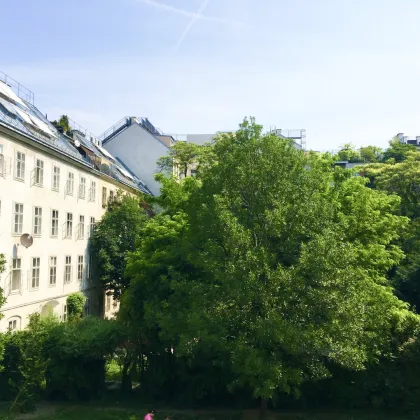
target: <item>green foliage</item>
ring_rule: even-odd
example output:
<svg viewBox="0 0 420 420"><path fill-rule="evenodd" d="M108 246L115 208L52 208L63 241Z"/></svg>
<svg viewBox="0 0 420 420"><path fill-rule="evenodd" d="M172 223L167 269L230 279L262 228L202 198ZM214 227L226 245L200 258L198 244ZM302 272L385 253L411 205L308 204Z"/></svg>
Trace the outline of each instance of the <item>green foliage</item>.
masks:
<svg viewBox="0 0 420 420"><path fill-rule="evenodd" d="M399 213L409 218L410 222L400 241L401 246L407 256L402 263L395 267L392 272L392 279L394 284L398 291L400 297L412 304L418 309L420 306L420 258L417 250L420 244L420 153L414 152L407 155L404 161L398 162L395 159L389 160L382 164L369 165L364 168L364 175L369 178L371 187L388 193L400 197Z"/></svg>
<svg viewBox="0 0 420 420"><path fill-rule="evenodd" d="M117 322L88 316L77 323L64 323L56 326L50 333L43 347L43 353L46 360L46 393L51 397L73 399L88 399L100 395L104 389L105 373L105 358L113 353L115 349L124 339L124 333L121 327Z"/></svg>
<svg viewBox="0 0 420 420"><path fill-rule="evenodd" d="M142 202L139 198L119 195L116 200L109 204L107 212L102 219L95 227L94 233L91 239L91 253L96 264L95 268L101 283L104 289L113 293L114 297L119 299L122 293L129 285L129 280L125 274L125 257L128 252L134 251L135 245L139 238L140 232L144 225L148 217L146 212L142 206Z"/></svg>
<svg viewBox="0 0 420 420"><path fill-rule="evenodd" d="M205 368L211 366L218 374L200 390L203 396L226 384L234 392L251 392L254 397L272 399L282 392L297 394L305 381L330 377L332 365L351 370L362 370L394 351L396 344L408 339L418 321L405 304L396 298L386 276L388 271L402 260L404 252L396 245L409 220L397 214L400 201L398 197L367 188L364 179L350 176L351 172L332 169L330 159L296 150L290 142L262 132L262 127L245 120L236 134L220 134L212 147L212 159L200 172L199 180L176 181L163 179L162 214L150 220L145 227L138 248L128 256L127 273L133 282L122 303L121 316L142 346L142 353L147 354L148 370L161 377L160 366L170 366L170 374L160 379L162 386L169 383L175 387L196 368L209 375Z"/></svg>
<svg viewBox="0 0 420 420"><path fill-rule="evenodd" d="M368 163L373 163L379 161L381 157L382 153L382 149L378 147L372 146L364 146L366 147L361 147L359 150L360 156L362 161Z"/></svg>
<svg viewBox="0 0 420 420"><path fill-rule="evenodd" d="M341 149L337 154L336 156L336 160L341 161L347 161L352 163L355 162L361 162L362 160L360 153L356 150L352 144L348 143L343 145Z"/></svg>
<svg viewBox="0 0 420 420"><path fill-rule="evenodd" d="M170 149L167 156L163 156L158 160L157 164L160 169L168 174L173 174L175 168L175 173L179 173L180 177L186 177L189 170L193 169L197 171L204 165L206 165L211 159L212 146L208 145L198 145L191 143L179 141L173 146Z"/></svg>
<svg viewBox="0 0 420 420"><path fill-rule="evenodd" d="M73 320L82 318L84 306L86 301L86 297L80 292L76 292L68 296L66 301L67 305L68 316L69 320Z"/></svg>
<svg viewBox="0 0 420 420"><path fill-rule="evenodd" d="M56 126L62 127L65 134L69 135L71 130L70 124L69 123L69 119L67 115L61 115L61 116L58 122L57 120L52 121L52 124Z"/></svg>
<svg viewBox="0 0 420 420"><path fill-rule="evenodd" d="M4 350L1 362L0 383L1 397L6 399L13 398L12 408L17 407L22 411L27 411L33 408L36 401L42 396L45 379L46 363L43 353L43 346L51 330L57 325L58 321L53 316L42 320L38 313L31 316L29 324L26 330L6 334L4 338Z"/></svg>
<svg viewBox="0 0 420 420"><path fill-rule="evenodd" d="M389 142L389 148L384 152L382 161L386 162L388 161L401 162L405 160L410 156L414 154L418 154L417 148L414 145L401 143L397 137Z"/></svg>

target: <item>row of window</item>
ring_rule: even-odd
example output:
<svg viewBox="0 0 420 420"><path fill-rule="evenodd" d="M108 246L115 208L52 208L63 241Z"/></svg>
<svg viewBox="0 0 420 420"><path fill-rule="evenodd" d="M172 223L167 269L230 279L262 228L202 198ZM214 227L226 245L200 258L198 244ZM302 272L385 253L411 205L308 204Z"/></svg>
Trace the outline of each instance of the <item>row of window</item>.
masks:
<svg viewBox="0 0 420 420"><path fill-rule="evenodd" d="M21 235L23 232L24 210L24 203L13 203L12 229L12 233L16 235ZM33 227L32 232L33 236L41 237L43 228L43 208L36 205L33 209ZM59 234L59 211L52 208L50 215L50 223L49 230L51 238L57 238ZM65 221L62 227L63 231L63 238L70 239L73 237L73 226L74 220L73 213L67 212L65 214ZM76 232L76 239L85 239L85 215L79 215ZM88 231L90 237L92 235L95 223L95 218L91 217L90 219L89 232ZM0 214L1 212L1 200L0 202Z"/></svg>
<svg viewBox="0 0 420 420"><path fill-rule="evenodd" d="M86 187L87 189L87 182L86 177L80 175L79 185L77 195L79 199L84 199L88 196L89 201L96 201L96 181L90 181L90 188L87 195ZM15 157L14 176L16 180L25 181L26 161L25 153L17 151ZM44 160L37 158L35 160L35 167L31 174L31 183L38 186L44 186ZM53 165L52 170L52 179L51 188L55 191L60 191L61 175L61 169L58 165ZM67 174L67 178L65 186L65 191L66 195L74 196L75 192L75 173L70 171Z"/></svg>
<svg viewBox="0 0 420 420"><path fill-rule="evenodd" d="M10 292L17 292L22 291L22 262L21 258L13 258L10 287ZM41 257L32 257L31 262L31 266L29 280L29 287L32 289L38 289L40 284L41 266ZM48 285L53 288L57 283L57 256L50 256L48 259ZM64 284L70 284L73 278L73 260L71 254L64 257L64 269L63 278ZM77 280L79 281L83 281L84 265L84 256L80 254L77 258L77 268L76 266ZM91 260L87 266L86 278L91 279Z"/></svg>
<svg viewBox="0 0 420 420"><path fill-rule="evenodd" d="M8 330L11 331L16 331L21 329L21 317L19 316L14 316L8 319ZM64 304L62 306L62 310L59 316L61 320L66 321L67 319L67 306L68 305ZM90 298L86 298L85 304L84 307L84 315L87 316L90 314Z"/></svg>

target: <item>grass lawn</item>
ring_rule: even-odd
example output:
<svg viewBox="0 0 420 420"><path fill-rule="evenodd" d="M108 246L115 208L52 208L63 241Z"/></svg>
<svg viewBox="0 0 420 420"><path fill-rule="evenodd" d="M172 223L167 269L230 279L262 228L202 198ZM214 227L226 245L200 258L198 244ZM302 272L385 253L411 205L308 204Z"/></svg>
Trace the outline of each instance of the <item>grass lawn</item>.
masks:
<svg viewBox="0 0 420 420"><path fill-rule="evenodd" d="M124 409L120 407L108 408L103 408L96 406L57 406L42 404L35 413L15 415L0 414L0 420L95 420L142 420L145 414L145 410ZM388 412L377 412L355 411L344 412L332 411L330 412L271 412L267 413L267 420L385 420L401 420L420 419L420 415L394 415ZM163 410L159 411L158 407L158 413L155 420L163 420L168 413L171 420L259 420L258 411L213 411Z"/></svg>

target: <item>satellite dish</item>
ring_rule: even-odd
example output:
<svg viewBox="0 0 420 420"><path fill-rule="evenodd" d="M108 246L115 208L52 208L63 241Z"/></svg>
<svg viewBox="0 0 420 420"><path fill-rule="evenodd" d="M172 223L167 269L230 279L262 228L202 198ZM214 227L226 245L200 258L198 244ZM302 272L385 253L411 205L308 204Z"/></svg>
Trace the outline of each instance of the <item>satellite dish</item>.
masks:
<svg viewBox="0 0 420 420"><path fill-rule="evenodd" d="M74 143L76 148L79 148L81 144L79 140L75 140L75 142Z"/></svg>
<svg viewBox="0 0 420 420"><path fill-rule="evenodd" d="M29 248L33 243L33 237L29 234L24 234L20 237L20 241L21 245L25 247L25 248Z"/></svg>

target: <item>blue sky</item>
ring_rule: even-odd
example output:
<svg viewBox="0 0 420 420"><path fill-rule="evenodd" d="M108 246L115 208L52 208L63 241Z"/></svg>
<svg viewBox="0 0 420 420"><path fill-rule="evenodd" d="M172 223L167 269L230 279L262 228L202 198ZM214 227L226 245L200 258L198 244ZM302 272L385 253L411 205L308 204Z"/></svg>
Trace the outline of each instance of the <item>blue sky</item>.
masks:
<svg viewBox="0 0 420 420"><path fill-rule="evenodd" d="M16 79L35 93L35 104L52 119L64 113L89 130L98 135L125 115L148 117L153 124L168 133L209 133L221 130L235 129L244 116L250 115L266 127L307 129L307 147L318 150L336 149L348 141L357 146L371 144L385 147L389 139L398 132L420 136L420 2L416 0L263 0L73 0L66 2L46 0L15 0L1 3L0 26L3 34L0 58L0 69Z"/></svg>

